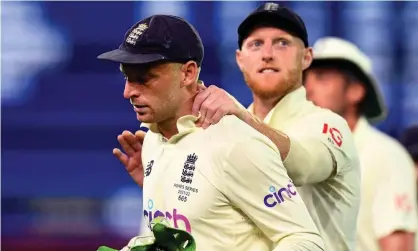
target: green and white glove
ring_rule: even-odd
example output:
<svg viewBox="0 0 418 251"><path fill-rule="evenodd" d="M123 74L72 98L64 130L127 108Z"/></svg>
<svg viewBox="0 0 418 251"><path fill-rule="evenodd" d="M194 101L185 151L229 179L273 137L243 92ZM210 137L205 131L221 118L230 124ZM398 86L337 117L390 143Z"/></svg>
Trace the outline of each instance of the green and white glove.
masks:
<svg viewBox="0 0 418 251"><path fill-rule="evenodd" d="M167 220L163 217L157 217L151 222L151 226L152 230L154 236L139 236L132 238L129 242L127 246L120 250L121 251L196 251L196 243L193 237L186 231L178 229L172 228ZM97 251L119 251L111 248L105 246L101 246Z"/></svg>

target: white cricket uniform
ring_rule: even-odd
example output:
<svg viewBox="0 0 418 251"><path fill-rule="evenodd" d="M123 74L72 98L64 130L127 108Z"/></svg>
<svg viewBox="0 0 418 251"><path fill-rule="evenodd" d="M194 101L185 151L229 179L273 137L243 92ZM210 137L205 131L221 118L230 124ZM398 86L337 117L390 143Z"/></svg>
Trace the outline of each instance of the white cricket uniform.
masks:
<svg viewBox="0 0 418 251"><path fill-rule="evenodd" d="M325 244L325 251L351 251L355 249L356 227L360 197L360 172L359 161L352 134L347 123L343 118L327 109L320 108L306 99L306 90L303 86L286 95L269 113L264 120L266 124L288 135L291 143L290 151L284 163L289 175L297 186L301 185L298 189L310 213L320 232ZM337 164L333 174L328 177L333 161L333 157ZM253 108L251 104L248 111L252 112Z"/></svg>
<svg viewBox="0 0 418 251"><path fill-rule="evenodd" d="M374 128L362 117L358 122L354 131L355 142L360 155L360 159L362 176L362 196L357 229L357 251L380 251L378 240L388 235L397 230L402 230L410 232L416 232L417 228L417 207L415 202L416 196L416 187L413 161L403 147L395 140Z"/></svg>
<svg viewBox="0 0 418 251"><path fill-rule="evenodd" d="M253 250L258 251L270 250L291 251L310 251L323 250L323 241L301 198L295 189L283 166L279 151L270 140L234 116L226 116L219 123L204 130L195 126L196 117L190 115L180 118L177 123L178 134L167 140L159 133L155 125L148 125L150 129L145 136L142 152L142 160L144 167L143 207L144 221L149 223L156 216L163 216L171 222L172 226L188 231L195 237L198 251L240 250L245 251ZM149 229L145 226L141 235L150 233Z"/></svg>

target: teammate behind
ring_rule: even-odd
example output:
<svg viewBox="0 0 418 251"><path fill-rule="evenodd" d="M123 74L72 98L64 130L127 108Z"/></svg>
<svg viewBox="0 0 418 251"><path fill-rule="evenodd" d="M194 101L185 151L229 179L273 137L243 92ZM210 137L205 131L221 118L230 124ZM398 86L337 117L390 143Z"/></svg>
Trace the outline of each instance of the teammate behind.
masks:
<svg viewBox="0 0 418 251"><path fill-rule="evenodd" d="M272 140L278 148L288 173L296 185L304 201L324 240L326 251L352 251L355 247L356 223L360 198L360 172L358 156L352 135L346 121L335 113L314 105L306 99L306 91L302 84L302 72L310 66L312 59L312 49L308 45L308 37L305 25L300 17L291 10L276 3L265 3L247 17L238 28L238 42L239 48L236 52L236 60L246 82L253 94L253 102L247 111L223 90L213 85L196 95L193 112L201 112L200 124L206 129L211 124L216 124L224 114L233 114Z"/></svg>
<svg viewBox="0 0 418 251"><path fill-rule="evenodd" d="M353 132L356 146L359 152L362 175L362 196L357 227L357 251L414 251L414 234L417 228L416 190L414 176L414 165L406 150L395 140L371 126L369 120L376 122L382 120L386 114L383 98L376 82L371 72L372 62L357 46L343 39L332 37L326 37L318 40L314 45L314 59L310 68L306 71L305 82L308 98L318 105L331 110L345 118Z"/></svg>
<svg viewBox="0 0 418 251"><path fill-rule="evenodd" d="M185 230L192 234L196 241L198 250L206 251L213 250L251 250L310 251L323 250L322 240L301 198L295 188L284 167L277 147L267 138L234 116L226 116L216 125L206 129L196 127L195 123L198 118L192 115L193 100L199 89L197 81L203 57L203 45L197 32L190 24L178 17L162 15L155 15L138 22L126 34L123 42L119 49L102 54L99 58L121 63L121 69L126 79L124 97L130 100L139 120L146 123L149 128L142 146L139 141L134 140L133 149L126 148L126 159L142 147L142 163L145 168L143 195L144 221L149 222L155 217L164 216L173 223L174 227Z"/></svg>

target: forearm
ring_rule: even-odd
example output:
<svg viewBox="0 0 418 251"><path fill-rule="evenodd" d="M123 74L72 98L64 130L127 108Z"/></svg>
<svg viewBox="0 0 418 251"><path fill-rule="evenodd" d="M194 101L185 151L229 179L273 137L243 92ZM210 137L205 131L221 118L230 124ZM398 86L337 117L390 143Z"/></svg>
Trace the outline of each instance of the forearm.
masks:
<svg viewBox="0 0 418 251"><path fill-rule="evenodd" d="M336 174L336 161L333 159L333 155L327 147L321 141L314 139L305 139L301 142L290 138L290 149L287 158L284 162L284 165L287 170L295 185L299 186L307 184L312 184L321 182Z"/></svg>
<svg viewBox="0 0 418 251"><path fill-rule="evenodd" d="M330 177L336 170L336 162L328 148L318 140L307 140L301 143L296 140L292 140L284 133L270 127L248 113L241 116L243 121L270 139L276 146L279 150L282 159L290 177L297 186L307 184L318 183Z"/></svg>
<svg viewBox="0 0 418 251"><path fill-rule="evenodd" d="M246 123L267 137L275 144L279 151L282 159L283 161L287 158L290 148L290 141L288 136L282 132L278 130L272 128L265 124L261 121L255 117L251 115L248 111L242 111L246 113L241 115L241 119Z"/></svg>
<svg viewBox="0 0 418 251"><path fill-rule="evenodd" d="M379 239L379 244L382 251L411 251L415 250L414 233L407 232L403 231L397 231L385 237Z"/></svg>

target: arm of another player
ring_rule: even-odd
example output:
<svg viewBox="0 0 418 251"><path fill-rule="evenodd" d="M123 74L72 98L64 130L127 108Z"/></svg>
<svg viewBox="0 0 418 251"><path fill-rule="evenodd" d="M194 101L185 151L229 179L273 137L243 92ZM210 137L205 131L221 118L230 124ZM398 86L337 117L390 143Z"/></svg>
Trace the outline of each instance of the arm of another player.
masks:
<svg viewBox="0 0 418 251"><path fill-rule="evenodd" d="M336 174L337 166L337 159L332 151L320 140L314 137L302 137L290 136L259 121L251 115L247 115L241 119L255 129L270 139L280 151L281 157L284 161L284 165L290 177L293 181L295 185L300 186L307 184L313 184L321 182ZM308 130L304 128L301 132Z"/></svg>
<svg viewBox="0 0 418 251"><path fill-rule="evenodd" d="M382 251L414 251L414 240L417 228L417 209L415 201L416 195L416 189L413 163L406 155L399 151L391 151L391 153L376 158L379 169L378 180L379 184L373 203L373 227L378 239Z"/></svg>
<svg viewBox="0 0 418 251"><path fill-rule="evenodd" d="M286 159L284 160L284 164L289 173L289 177L295 177L295 184L300 185L318 183L323 181L333 176L340 175L350 170L350 168L358 168L348 164L354 162L353 160L358 158L354 143L353 135L348 125L344 119L332 113L325 113L314 117L309 115L300 123L287 131L287 134L290 140L290 149ZM309 124L308 128L305 124Z"/></svg>
<svg viewBox="0 0 418 251"><path fill-rule="evenodd" d="M218 123L222 117L228 114L234 115L273 141L280 152L281 158L285 160L285 166L288 171L289 175L297 186L305 184L320 182L330 177L334 172L338 160L330 150L319 140L315 138L304 139L302 140L289 138L286 134L267 125L253 116L235 99L224 90L212 85L207 88L202 90L195 98L193 106L193 113L197 114L201 112L201 118L199 121L202 127L205 128L212 124Z"/></svg>
<svg viewBox="0 0 418 251"><path fill-rule="evenodd" d="M323 242L315 225L309 214L307 209L304 203L294 187L283 166L280 155L276 147L268 139L261 136L258 138L252 138L233 146L226 155L224 170L225 174L225 193L234 205L242 210L263 232L274 244L274 250L287 251L310 251L323 250Z"/></svg>

